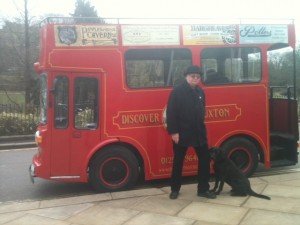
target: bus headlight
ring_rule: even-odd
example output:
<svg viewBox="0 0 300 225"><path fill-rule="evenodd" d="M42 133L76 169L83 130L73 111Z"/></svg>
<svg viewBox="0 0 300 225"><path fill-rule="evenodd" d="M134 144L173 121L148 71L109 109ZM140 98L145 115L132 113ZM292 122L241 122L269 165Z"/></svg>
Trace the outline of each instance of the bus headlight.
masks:
<svg viewBox="0 0 300 225"><path fill-rule="evenodd" d="M35 141L36 145L38 145L42 143L42 136L41 136L39 131L36 131L35 136Z"/></svg>

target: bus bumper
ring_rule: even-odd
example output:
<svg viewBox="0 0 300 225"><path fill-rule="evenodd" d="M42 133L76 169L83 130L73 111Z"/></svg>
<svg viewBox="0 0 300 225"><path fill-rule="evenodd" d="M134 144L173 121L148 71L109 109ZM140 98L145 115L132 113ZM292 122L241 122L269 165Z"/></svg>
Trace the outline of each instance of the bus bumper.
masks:
<svg viewBox="0 0 300 225"><path fill-rule="evenodd" d="M34 177L36 177L35 172L35 168L34 164L31 164L29 167L29 174L31 182L34 184Z"/></svg>

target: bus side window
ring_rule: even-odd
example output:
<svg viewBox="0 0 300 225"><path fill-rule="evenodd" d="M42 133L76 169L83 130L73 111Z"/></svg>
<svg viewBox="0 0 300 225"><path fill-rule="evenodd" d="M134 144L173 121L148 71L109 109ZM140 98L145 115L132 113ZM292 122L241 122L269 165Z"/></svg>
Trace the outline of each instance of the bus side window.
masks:
<svg viewBox="0 0 300 225"><path fill-rule="evenodd" d="M225 76L222 74L218 72L214 69L208 69L206 72L206 78L205 83L208 84L223 84L230 83L229 79Z"/></svg>
<svg viewBox="0 0 300 225"><path fill-rule="evenodd" d="M57 77L56 79L54 99L54 122L55 128L62 129L66 128L68 127L69 119L69 79L66 77Z"/></svg>
<svg viewBox="0 0 300 225"><path fill-rule="evenodd" d="M183 74L186 69L192 62L192 55L189 49L130 49L126 52L125 56L126 66L126 78L127 84L129 88L150 88L167 87L174 86L181 82L182 79L184 81Z"/></svg>
<svg viewBox="0 0 300 225"><path fill-rule="evenodd" d="M80 77L75 79L74 86L74 123L76 129L96 129L98 126L98 80L95 78L86 78Z"/></svg>
<svg viewBox="0 0 300 225"><path fill-rule="evenodd" d="M242 48L208 48L204 49L201 53L201 62L205 72L204 76L202 78L203 83L207 85L219 85L231 83L231 84L246 83L250 83L259 82L262 76L261 67L262 62L261 59L261 52L259 48L255 47L246 47Z"/></svg>

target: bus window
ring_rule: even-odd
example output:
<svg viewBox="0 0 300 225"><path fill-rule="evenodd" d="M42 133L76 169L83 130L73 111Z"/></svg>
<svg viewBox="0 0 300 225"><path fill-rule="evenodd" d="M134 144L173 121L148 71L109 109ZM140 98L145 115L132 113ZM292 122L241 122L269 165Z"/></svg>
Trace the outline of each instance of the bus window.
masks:
<svg viewBox="0 0 300 225"><path fill-rule="evenodd" d="M192 59L191 52L187 49L132 49L127 51L125 55L126 65L126 73L127 85L131 88L140 88L163 87L167 87L177 85L183 78L183 74L186 68L191 65Z"/></svg>
<svg viewBox="0 0 300 225"><path fill-rule="evenodd" d="M48 110L48 103L47 105L48 99L48 77L46 73L43 73L40 78L40 118L39 120L41 124L47 124Z"/></svg>
<svg viewBox="0 0 300 225"><path fill-rule="evenodd" d="M262 76L261 73L261 53L259 49L255 47L248 47L246 48L208 48L203 50L201 54L201 61L205 72L202 78L203 83L207 85L218 84L218 85L232 83L230 84L259 82Z"/></svg>
<svg viewBox="0 0 300 225"><path fill-rule="evenodd" d="M55 128L61 129L66 128L68 127L69 111L69 81L67 77L58 77L56 78L55 89L55 103L54 108L55 112L54 114L55 124Z"/></svg>
<svg viewBox="0 0 300 225"><path fill-rule="evenodd" d="M98 109L98 82L96 78L85 78L81 77L75 79L74 88L74 113L75 129L96 129L98 126L98 119L97 115Z"/></svg>
<svg viewBox="0 0 300 225"><path fill-rule="evenodd" d="M288 86L293 86L294 79L293 76L294 70L293 65L294 67L293 60L293 49L290 46L284 47L277 49L269 49L267 53L268 53L268 62L269 78L270 86L281 86L281 88L276 88L276 89L273 94L278 97L282 97L287 98L287 94L286 90L283 89L287 87Z"/></svg>

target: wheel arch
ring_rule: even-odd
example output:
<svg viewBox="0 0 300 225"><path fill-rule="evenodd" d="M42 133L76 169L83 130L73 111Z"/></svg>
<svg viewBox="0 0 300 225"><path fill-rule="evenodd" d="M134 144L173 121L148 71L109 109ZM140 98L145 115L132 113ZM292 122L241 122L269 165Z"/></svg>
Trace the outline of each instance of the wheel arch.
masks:
<svg viewBox="0 0 300 225"><path fill-rule="evenodd" d="M258 152L259 160L259 162L264 162L264 158L265 151L263 150L267 147L265 147L263 142L259 136L252 133L245 133L241 134L229 134L222 138L222 140L218 141L216 145L221 147L225 145L224 144L233 139L238 138L243 138L248 140L254 144Z"/></svg>
<svg viewBox="0 0 300 225"><path fill-rule="evenodd" d="M140 169L139 170L140 176L144 176L144 170L145 172L144 165L144 159L140 152L136 147L131 144L124 142L120 142L119 140L115 140L107 143L103 145L103 144L94 149L89 156L85 164L85 170L87 175L88 173L90 163L97 154L97 153L113 146L120 146L124 147L130 151L136 158Z"/></svg>
<svg viewBox="0 0 300 225"><path fill-rule="evenodd" d="M254 144L257 150L259 159L259 162L263 162L264 160L264 152L262 147L262 143L252 136L251 136L247 134L237 134L239 135L234 135L227 138L221 143L220 144L221 147L225 145L228 142L234 139L237 139L242 138L246 139Z"/></svg>
<svg viewBox="0 0 300 225"><path fill-rule="evenodd" d="M97 191L117 191L126 190L134 186L138 180L142 178L144 173L144 166L143 159L141 155L137 149L133 146L127 143L121 142L112 142L108 144L103 146L96 151L94 151L93 155L90 157L86 172L87 176L87 180L90 184L93 189ZM112 167L107 167L107 165L112 162ZM122 168L124 165L126 168Z"/></svg>
<svg viewBox="0 0 300 225"><path fill-rule="evenodd" d="M252 136L240 134L236 135L234 135L222 142L220 146L223 148L226 153L227 157L231 159L236 165L239 169L241 169L246 176L249 177L256 171L259 161L260 163L263 159L263 152L262 147L259 141Z"/></svg>

